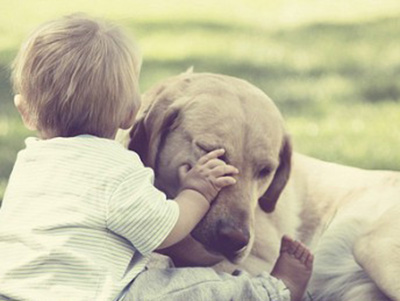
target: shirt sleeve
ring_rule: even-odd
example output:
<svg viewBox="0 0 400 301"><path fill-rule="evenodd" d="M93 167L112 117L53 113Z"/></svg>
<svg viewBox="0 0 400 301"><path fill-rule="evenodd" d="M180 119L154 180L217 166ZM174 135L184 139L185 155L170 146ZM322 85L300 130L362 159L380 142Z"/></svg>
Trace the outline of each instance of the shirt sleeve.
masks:
<svg viewBox="0 0 400 301"><path fill-rule="evenodd" d="M151 169L143 167L131 173L115 190L109 201L108 208L107 225L108 229L125 238L130 241L135 248L143 255L149 254L157 248L165 239L172 230L178 220L179 214L179 206L175 201L167 200L166 195L153 185L154 174Z"/></svg>

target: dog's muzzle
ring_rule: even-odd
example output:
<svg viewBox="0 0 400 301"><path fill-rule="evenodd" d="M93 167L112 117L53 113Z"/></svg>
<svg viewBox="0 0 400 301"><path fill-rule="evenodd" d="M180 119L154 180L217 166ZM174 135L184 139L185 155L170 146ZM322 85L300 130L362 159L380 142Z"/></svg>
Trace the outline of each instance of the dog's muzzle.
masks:
<svg viewBox="0 0 400 301"><path fill-rule="evenodd" d="M245 249L248 244L250 239L250 235L248 230L240 229L231 225L221 222L217 229L217 242L219 251L231 261L235 260L238 255L240 255L241 251Z"/></svg>

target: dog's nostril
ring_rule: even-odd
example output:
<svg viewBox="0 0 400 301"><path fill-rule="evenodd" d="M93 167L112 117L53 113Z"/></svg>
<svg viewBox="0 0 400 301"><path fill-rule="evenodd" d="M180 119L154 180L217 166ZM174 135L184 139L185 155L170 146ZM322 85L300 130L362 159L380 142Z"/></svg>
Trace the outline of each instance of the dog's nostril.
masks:
<svg viewBox="0 0 400 301"><path fill-rule="evenodd" d="M239 230L229 226L222 226L218 231L220 241L220 245L221 245L223 249L229 253L235 252L240 250L248 244L249 240L249 235L247 231L245 233Z"/></svg>

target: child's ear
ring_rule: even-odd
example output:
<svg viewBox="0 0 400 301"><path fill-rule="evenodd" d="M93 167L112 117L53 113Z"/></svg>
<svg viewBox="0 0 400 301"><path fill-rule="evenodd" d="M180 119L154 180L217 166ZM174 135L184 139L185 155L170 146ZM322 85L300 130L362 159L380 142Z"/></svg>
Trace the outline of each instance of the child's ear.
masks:
<svg viewBox="0 0 400 301"><path fill-rule="evenodd" d="M36 130L37 128L36 123L33 119L30 113L29 114L28 106L25 100L20 94L16 94L14 97L14 103L22 118L24 124L27 129L32 130Z"/></svg>

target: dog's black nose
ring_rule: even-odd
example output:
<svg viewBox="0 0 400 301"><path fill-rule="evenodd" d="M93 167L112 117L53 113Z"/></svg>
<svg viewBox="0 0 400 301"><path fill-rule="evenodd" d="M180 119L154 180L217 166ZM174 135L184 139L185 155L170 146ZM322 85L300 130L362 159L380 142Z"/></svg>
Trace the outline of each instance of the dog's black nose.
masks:
<svg viewBox="0 0 400 301"><path fill-rule="evenodd" d="M248 231L246 230L239 229L229 225L221 225L218 229L218 233L219 243L222 252L227 255L232 255L246 246L249 242L250 235Z"/></svg>

